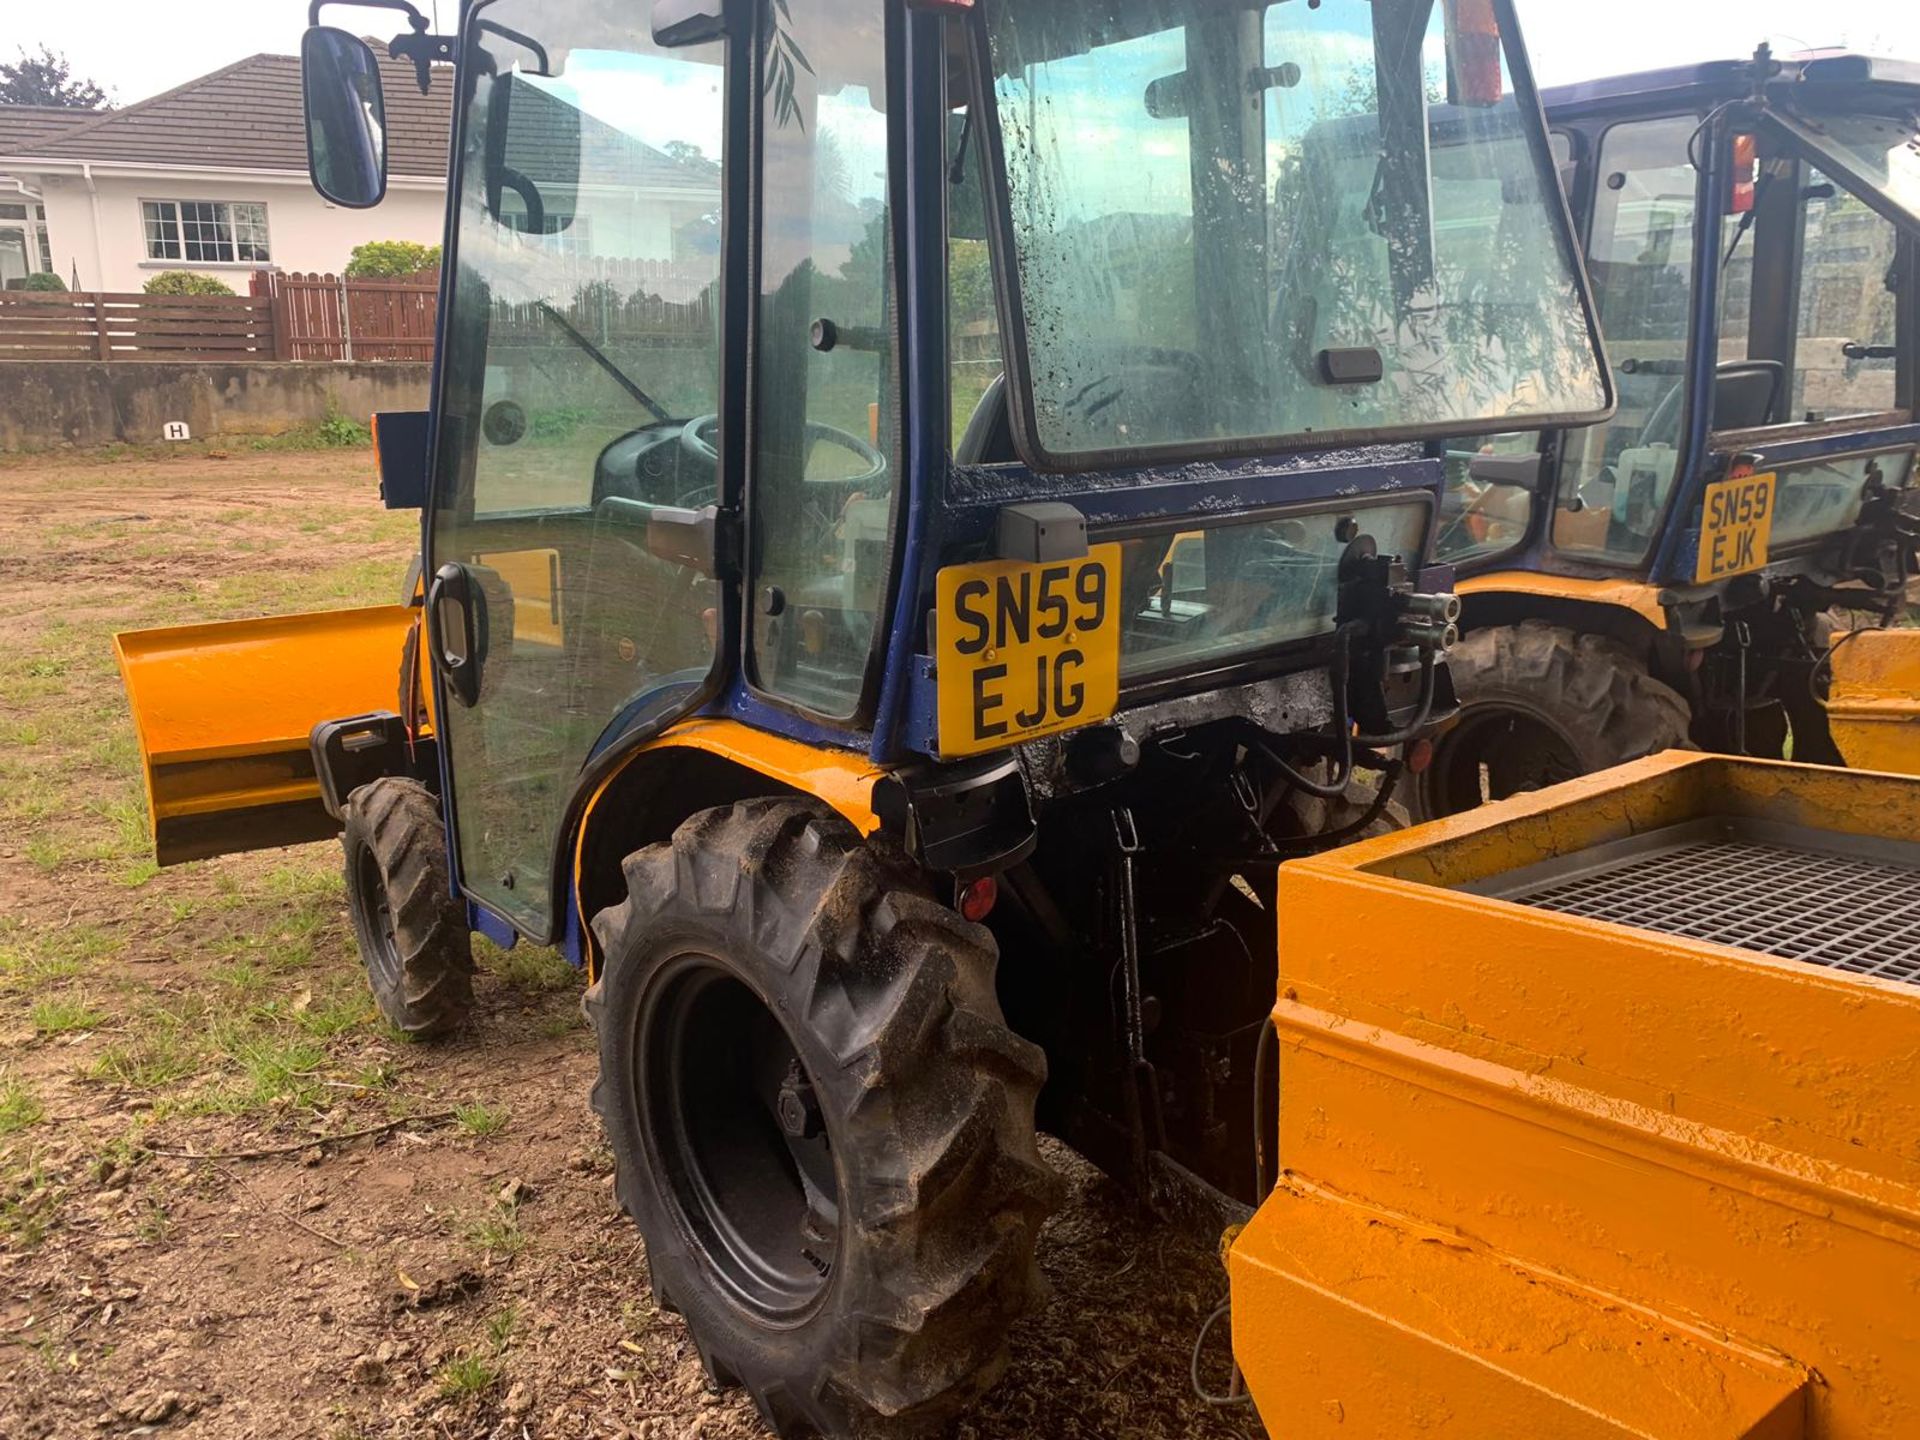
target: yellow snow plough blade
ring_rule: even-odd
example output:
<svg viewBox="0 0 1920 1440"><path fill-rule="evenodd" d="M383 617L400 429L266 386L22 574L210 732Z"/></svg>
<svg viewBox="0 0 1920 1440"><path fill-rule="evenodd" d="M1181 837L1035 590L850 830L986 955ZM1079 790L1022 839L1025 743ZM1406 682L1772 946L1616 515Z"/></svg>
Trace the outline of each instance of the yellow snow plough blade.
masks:
<svg viewBox="0 0 1920 1440"><path fill-rule="evenodd" d="M1855 1440L1920 1433L1920 867L1920 779L1675 752L1283 867L1279 882L1279 1184L1229 1252L1235 1354L1273 1436L1582 1437L1651 1440Z"/></svg>
<svg viewBox="0 0 1920 1440"><path fill-rule="evenodd" d="M1860 631L1837 639L1832 653L1828 718L1834 740L1851 768L1920 776L1920 628Z"/></svg>
<svg viewBox="0 0 1920 1440"><path fill-rule="evenodd" d="M309 747L310 731L320 722L397 708L404 639L418 612L400 605L128 632L116 636L115 645L139 740L156 853L162 866L222 854L328 838L340 827L324 809Z"/></svg>

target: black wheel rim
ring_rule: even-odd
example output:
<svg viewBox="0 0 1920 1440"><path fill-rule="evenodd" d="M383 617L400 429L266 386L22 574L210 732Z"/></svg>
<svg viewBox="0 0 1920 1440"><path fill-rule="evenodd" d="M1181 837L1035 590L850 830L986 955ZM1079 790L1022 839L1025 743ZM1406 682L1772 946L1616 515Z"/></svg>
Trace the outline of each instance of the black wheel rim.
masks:
<svg viewBox="0 0 1920 1440"><path fill-rule="evenodd" d="M636 1098L652 1160L703 1269L737 1303L770 1323L804 1318L825 1293L838 1257L840 1190L831 1144L806 1071L784 1026L760 996L709 955L687 954L665 966L640 1017Z"/></svg>
<svg viewBox="0 0 1920 1440"><path fill-rule="evenodd" d="M1428 812L1435 816L1459 814L1485 803L1560 783L1586 773L1574 744L1543 717L1513 706L1470 706L1458 725L1436 742L1432 761L1421 782Z"/></svg>
<svg viewBox="0 0 1920 1440"><path fill-rule="evenodd" d="M362 846L356 868L356 881L360 894L361 907L367 918L367 942L364 947L366 963L377 985L391 991L400 988L402 968L384 875L371 848Z"/></svg>

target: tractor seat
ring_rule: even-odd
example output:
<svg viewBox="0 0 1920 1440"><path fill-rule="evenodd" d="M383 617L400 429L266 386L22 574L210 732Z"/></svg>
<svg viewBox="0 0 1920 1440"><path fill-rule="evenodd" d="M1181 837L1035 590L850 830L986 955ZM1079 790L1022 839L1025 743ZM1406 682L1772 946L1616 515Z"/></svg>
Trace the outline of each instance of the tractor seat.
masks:
<svg viewBox="0 0 1920 1440"><path fill-rule="evenodd" d="M1786 379L1785 366L1778 360L1746 360L1721 363L1715 372L1714 429L1721 431L1741 431L1775 424Z"/></svg>

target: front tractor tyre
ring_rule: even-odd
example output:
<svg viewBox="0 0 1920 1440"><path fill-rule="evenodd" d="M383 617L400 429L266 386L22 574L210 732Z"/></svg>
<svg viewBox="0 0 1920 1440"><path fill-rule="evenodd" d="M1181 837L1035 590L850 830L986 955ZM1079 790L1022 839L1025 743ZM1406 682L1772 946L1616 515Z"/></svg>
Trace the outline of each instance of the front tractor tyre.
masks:
<svg viewBox="0 0 1920 1440"><path fill-rule="evenodd" d="M458 1029L471 1010L473 962L465 906L451 893L445 831L438 801L424 786L413 780L388 776L354 790L344 808L345 881L351 916L374 998L382 1014L397 1029L415 1039L440 1038Z"/></svg>
<svg viewBox="0 0 1920 1440"><path fill-rule="evenodd" d="M702 813L624 863L628 898L595 918L603 971L586 995L601 1060L593 1097L616 1162L617 1197L643 1233L656 1303L682 1314L714 1384L742 1384L779 1435L919 1430L957 1415L988 1389L1006 1365L1009 1326L1042 1296L1034 1243L1062 1188L1037 1151L1033 1109L1046 1072L1043 1052L1008 1029L996 997L994 938L929 897L913 868L833 814L801 800L756 800Z"/></svg>
<svg viewBox="0 0 1920 1440"><path fill-rule="evenodd" d="M1448 665L1462 712L1454 726L1435 740L1430 765L1410 784L1407 798L1417 820L1438 818L1592 773L1671 748L1690 748L1691 709L1685 697L1652 676L1644 662L1618 641L1537 621L1475 630L1448 652Z"/></svg>

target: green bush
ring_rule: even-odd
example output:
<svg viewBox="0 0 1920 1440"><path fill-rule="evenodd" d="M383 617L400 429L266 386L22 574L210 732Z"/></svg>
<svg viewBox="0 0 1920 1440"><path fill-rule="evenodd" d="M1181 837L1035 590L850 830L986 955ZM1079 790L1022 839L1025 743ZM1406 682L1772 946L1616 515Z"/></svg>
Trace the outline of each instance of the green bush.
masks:
<svg viewBox="0 0 1920 1440"><path fill-rule="evenodd" d="M440 246L407 241L387 240L362 243L353 250L344 272L346 278L404 278L439 267L441 254Z"/></svg>
<svg viewBox="0 0 1920 1440"><path fill-rule="evenodd" d="M537 440L563 440L571 437L594 414L590 410L575 406L562 406L552 409L536 411L532 414L529 427L531 436Z"/></svg>
<svg viewBox="0 0 1920 1440"><path fill-rule="evenodd" d="M37 292L66 292L68 288L64 281L56 274L49 272L36 272L25 277L19 288L24 291Z"/></svg>
<svg viewBox="0 0 1920 1440"><path fill-rule="evenodd" d="M371 444L371 435L369 427L348 417L330 398L325 418L281 433L256 437L249 448L259 451L309 450L366 446Z"/></svg>
<svg viewBox="0 0 1920 1440"><path fill-rule="evenodd" d="M330 404L326 418L316 426L316 436L322 447L346 447L367 445L371 443L371 433L369 427L350 418Z"/></svg>
<svg viewBox="0 0 1920 1440"><path fill-rule="evenodd" d="M149 279L142 288L146 294L166 296L230 296L235 294L232 288L217 278L188 271L163 271Z"/></svg>

